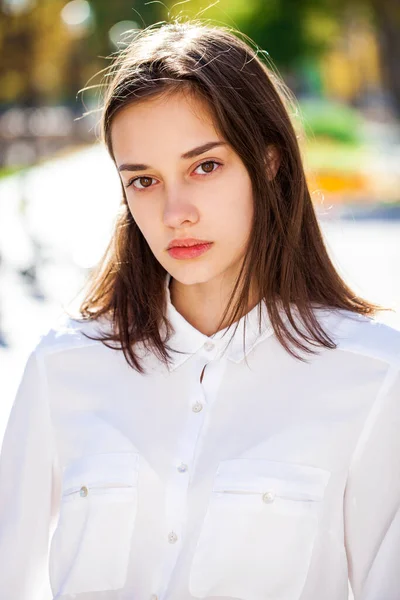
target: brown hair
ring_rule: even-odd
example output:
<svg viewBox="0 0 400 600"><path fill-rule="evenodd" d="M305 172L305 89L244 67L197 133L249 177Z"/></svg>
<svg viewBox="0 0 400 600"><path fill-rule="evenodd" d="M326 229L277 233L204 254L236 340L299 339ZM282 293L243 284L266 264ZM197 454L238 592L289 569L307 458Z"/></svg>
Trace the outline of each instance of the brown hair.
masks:
<svg viewBox="0 0 400 600"><path fill-rule="evenodd" d="M337 273L326 250L308 189L297 138L286 104L293 100L290 92L277 74L259 56L259 50L251 47L238 33L223 27L208 26L198 21L175 22L146 28L139 33L117 56L109 69L101 121L102 138L115 163L111 141L111 127L115 114L124 107L145 98L179 90L187 91L206 101L217 129L243 161L251 179L254 199L254 218L246 256L221 322L222 325L235 298L236 302L229 316L229 327L246 312L253 279L266 306L277 339L290 354L304 361L295 349L313 354L316 346L335 348L335 343L322 328L313 311L313 304L369 315L381 309L354 294ZM135 350L135 343L141 342L167 364L170 359L168 342L172 328L166 318L165 280L167 273L155 257L131 215L121 181L122 201L113 236L102 258L88 279L86 294L78 310L86 321L105 315L114 327L97 339L104 343L117 342L116 348L122 350L129 365L141 373L145 371ZM271 144L279 151L280 165L274 178L269 177L267 155ZM302 326L296 323L293 312L295 306ZM167 335L162 340L160 325L166 326Z"/></svg>

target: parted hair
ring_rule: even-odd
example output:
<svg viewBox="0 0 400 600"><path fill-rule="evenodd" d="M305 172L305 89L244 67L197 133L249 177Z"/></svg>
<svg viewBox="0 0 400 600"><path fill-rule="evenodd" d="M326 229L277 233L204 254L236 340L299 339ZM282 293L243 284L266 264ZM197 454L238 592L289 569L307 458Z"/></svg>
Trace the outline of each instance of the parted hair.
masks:
<svg viewBox="0 0 400 600"><path fill-rule="evenodd" d="M322 347L333 349L337 346L318 321L314 307L319 306L372 316L380 308L356 295L344 282L333 265L326 249L308 188L296 130L289 111L295 104L294 96L254 42L239 32L194 20L176 21L149 27L135 34L125 47L116 54L107 70L101 113L101 137L115 163L111 136L112 120L121 109L144 99L181 91L193 95L206 103L217 131L243 161L251 180L254 206L252 227L244 260L220 323L227 322L230 329L239 318L246 314L251 287L255 281L260 301L264 302L277 339L290 354L302 361ZM88 276L79 310L82 320L95 320L104 315L112 326L96 338L108 346L121 350L130 366L142 374L145 370L135 348L141 342L167 364L170 359L169 341L172 330L166 315L165 280L167 273L155 257L130 212L122 183L122 198L113 233L103 256ZM279 168L272 178L269 168L269 150L273 146L279 154Z"/></svg>

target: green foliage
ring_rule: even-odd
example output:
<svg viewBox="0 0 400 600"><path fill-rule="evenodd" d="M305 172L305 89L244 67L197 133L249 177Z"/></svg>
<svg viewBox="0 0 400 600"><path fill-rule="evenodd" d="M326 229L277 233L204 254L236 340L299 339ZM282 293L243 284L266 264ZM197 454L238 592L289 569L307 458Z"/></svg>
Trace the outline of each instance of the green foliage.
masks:
<svg viewBox="0 0 400 600"><path fill-rule="evenodd" d="M300 105L304 126L307 137L323 137L349 144L357 144L362 142L362 136L363 120L358 111L346 105L336 102L324 100L301 100Z"/></svg>
<svg viewBox="0 0 400 600"><path fill-rule="evenodd" d="M289 69L296 68L300 58L319 56L327 48L334 26L332 12L327 5L328 0L220 0L216 2L211 1L208 5L201 0L191 0L181 6L176 5L176 9L173 13L180 9L183 14L194 18L202 11L201 17L237 29L253 39L260 48L267 52L272 60L279 68ZM174 3L170 1L168 6L173 7Z"/></svg>
<svg viewBox="0 0 400 600"><path fill-rule="evenodd" d="M310 140L304 148L304 152L307 168L315 172L330 172L331 174L336 171L341 176L351 173L357 173L364 168L370 158L370 151L368 146L359 144L358 145L335 141L331 139L321 137Z"/></svg>
<svg viewBox="0 0 400 600"><path fill-rule="evenodd" d="M6 167L0 167L0 179L3 179L9 176L16 174L22 170L20 167L16 166L8 166Z"/></svg>

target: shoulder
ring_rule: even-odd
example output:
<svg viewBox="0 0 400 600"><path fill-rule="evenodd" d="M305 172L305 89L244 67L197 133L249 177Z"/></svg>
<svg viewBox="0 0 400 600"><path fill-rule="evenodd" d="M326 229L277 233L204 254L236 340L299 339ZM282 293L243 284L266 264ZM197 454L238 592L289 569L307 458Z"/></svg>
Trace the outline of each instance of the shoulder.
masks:
<svg viewBox="0 0 400 600"><path fill-rule="evenodd" d="M396 367L400 367L400 330L393 327L379 320L379 316L373 317L365 316L345 310L337 310L317 308L315 312L319 322L336 344L338 349L347 352L361 355L385 362Z"/></svg>
<svg viewBox="0 0 400 600"><path fill-rule="evenodd" d="M41 334L34 350L38 354L47 354L80 347L100 344L101 342L93 338L97 338L106 332L110 334L111 328L111 323L106 317L102 317L95 320L82 319L63 313Z"/></svg>

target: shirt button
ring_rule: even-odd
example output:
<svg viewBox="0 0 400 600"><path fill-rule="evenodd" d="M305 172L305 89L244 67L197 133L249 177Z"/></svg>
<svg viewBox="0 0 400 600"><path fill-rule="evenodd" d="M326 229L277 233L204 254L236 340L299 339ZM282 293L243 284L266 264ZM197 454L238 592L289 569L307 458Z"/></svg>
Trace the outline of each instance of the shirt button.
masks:
<svg viewBox="0 0 400 600"><path fill-rule="evenodd" d="M203 407L203 405L202 404L197 402L197 403L192 406L192 410L197 413L201 411Z"/></svg>
<svg viewBox="0 0 400 600"><path fill-rule="evenodd" d="M275 497L275 493L273 491L269 491L265 493L264 493L262 497L263 502L267 503L271 503L274 501Z"/></svg>
<svg viewBox="0 0 400 600"><path fill-rule="evenodd" d="M215 343L213 342L207 341L204 345L204 347L206 351L210 351L214 349L215 347Z"/></svg>
<svg viewBox="0 0 400 600"><path fill-rule="evenodd" d="M86 497L88 494L88 490L86 486L82 486L80 490L80 492L79 492L81 497Z"/></svg>
<svg viewBox="0 0 400 600"><path fill-rule="evenodd" d="M168 542L172 544L176 542L178 538L176 533L172 531L168 535Z"/></svg>
<svg viewBox="0 0 400 600"><path fill-rule="evenodd" d="M183 463L181 463L177 468L177 470L181 473L186 472L188 469L188 465L187 465Z"/></svg>

